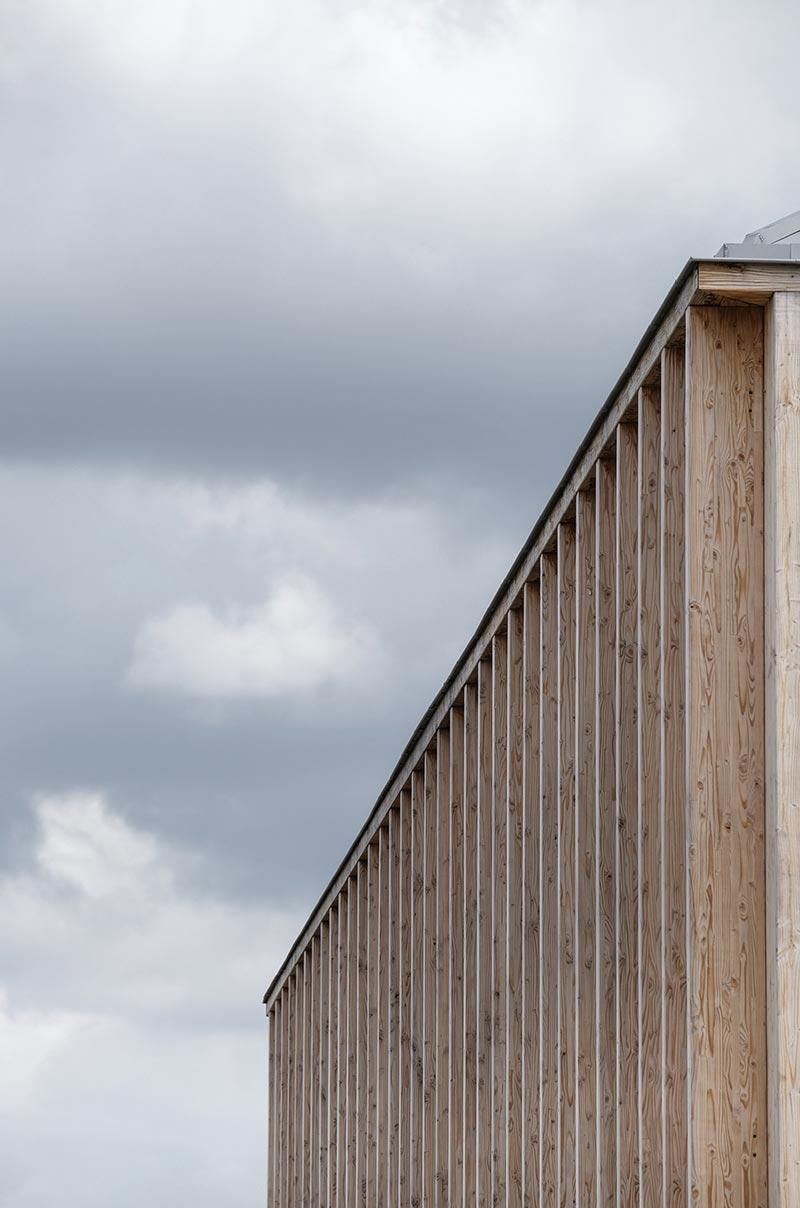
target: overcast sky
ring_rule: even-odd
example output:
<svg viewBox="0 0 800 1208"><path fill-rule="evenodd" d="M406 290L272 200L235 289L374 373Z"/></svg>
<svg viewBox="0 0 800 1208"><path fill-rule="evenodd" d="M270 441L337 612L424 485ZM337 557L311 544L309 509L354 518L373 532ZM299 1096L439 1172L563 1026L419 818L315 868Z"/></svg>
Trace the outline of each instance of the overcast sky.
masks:
<svg viewBox="0 0 800 1208"><path fill-rule="evenodd" d="M0 0L0 663L5 688L0 699L0 1208L248 1208L264 1199L264 991L295 933L353 836L684 260L800 207L797 64L800 9L792 2L551 0Z"/></svg>

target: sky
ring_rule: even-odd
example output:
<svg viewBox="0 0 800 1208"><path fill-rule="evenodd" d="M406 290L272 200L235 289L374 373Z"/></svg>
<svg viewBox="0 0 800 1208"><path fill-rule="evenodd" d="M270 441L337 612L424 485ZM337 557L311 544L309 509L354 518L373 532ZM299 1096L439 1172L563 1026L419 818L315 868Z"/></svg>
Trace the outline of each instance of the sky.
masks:
<svg viewBox="0 0 800 1208"><path fill-rule="evenodd" d="M691 254L705 254L800 206L796 56L800 12L794 2L567 0L0 0L0 669L0 1208L243 1207L263 1202L265 1173L265 1025L261 997L307 913L352 841L421 715L440 686L667 290Z"/></svg>

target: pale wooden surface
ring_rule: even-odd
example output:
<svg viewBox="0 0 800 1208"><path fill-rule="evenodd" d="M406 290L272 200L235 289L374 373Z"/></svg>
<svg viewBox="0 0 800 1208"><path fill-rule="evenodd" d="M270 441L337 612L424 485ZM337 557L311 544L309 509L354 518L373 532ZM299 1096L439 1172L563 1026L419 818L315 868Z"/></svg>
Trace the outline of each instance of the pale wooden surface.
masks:
<svg viewBox="0 0 800 1208"><path fill-rule="evenodd" d="M539 1190L540 1046L540 856L540 628L541 616L539 582L527 584L523 596L524 635L523 658L523 798L524 813L523 892L523 1043L522 1056L523 1078L523 1143L522 1147L524 1204L537 1203Z"/></svg>
<svg viewBox="0 0 800 1208"><path fill-rule="evenodd" d="M450 946L449 911L450 897L450 729L442 729L437 736L436 757L436 828L435 947L436 1033L433 1092L432 1098L435 1135L435 1174L434 1203L444 1206L449 1202L449 1047L450 1013L449 986Z"/></svg>
<svg viewBox="0 0 800 1208"><path fill-rule="evenodd" d="M276 1137L276 1119L277 1113L276 1076L277 1067L280 1057L280 1049L276 1045L275 1035L277 1026L279 1026L279 1004L277 1001L268 1015L268 1124L267 1139L268 1149L267 1178L267 1208L272 1208L277 1198L274 1167L277 1150Z"/></svg>
<svg viewBox="0 0 800 1208"><path fill-rule="evenodd" d="M639 1121L638 1096L639 1011L638 988L638 877L639 831L637 753L637 524L638 502L637 471L637 430L634 424L622 424L617 431L617 577L616 588L617 612L616 706L617 892L617 1123L618 1193L621 1206L635 1203L639 1193Z"/></svg>
<svg viewBox="0 0 800 1208"><path fill-rule="evenodd" d="M506 634L494 638L492 664L492 743L493 863L492 886L493 914L492 999L493 1007L492 1030L493 1138L492 1185L495 1204L504 1204L506 1195L507 1127L507 991L507 925L508 795L507 772L508 716L508 655Z"/></svg>
<svg viewBox="0 0 800 1208"><path fill-rule="evenodd" d="M411 941L411 980L412 994L411 1017L412 1059L412 1078L410 1112L410 1187L412 1204L422 1202L423 1104L424 1069L423 1056L424 1001L423 996L425 950L423 928L425 880L424 860L425 844L424 826L425 822L424 777L422 770L417 768L412 777L412 872L413 894L411 909L412 936Z"/></svg>
<svg viewBox="0 0 800 1208"><path fill-rule="evenodd" d="M616 560L616 461L600 460L596 473L596 531L597 667L596 718L597 749L596 772L597 851L597 941L598 989L597 1042L598 1127L598 1205L609 1208L617 1202L617 1109L616 1076L617 1026L616 965L617 935L616 895Z"/></svg>
<svg viewBox="0 0 800 1208"><path fill-rule="evenodd" d="M492 987L493 931L492 866L493 832L492 803L492 667L489 661L479 663L477 696L478 794L477 936L477 1136L481 1139L477 1149L477 1208L490 1208L492 1201L493 1118L492 1107L492 1026L493 1016Z"/></svg>
<svg viewBox="0 0 800 1208"><path fill-rule="evenodd" d="M455 706L450 713L449 814L450 883L449 888L449 983L450 1009L448 1018L449 1036L448 1120L449 1124L449 1189L451 1204L463 1206L464 1189L464 994L465 916L464 874L465 852L464 788L465 756L464 708Z"/></svg>
<svg viewBox="0 0 800 1208"><path fill-rule="evenodd" d="M559 1015L558 982L559 952L558 921L558 578L556 557L549 554L542 556L540 573L541 637L540 676L541 740L541 874L540 891L541 949L540 988L541 1084L540 1107L540 1204L556 1204L558 1191L559 1055L558 1019Z"/></svg>
<svg viewBox="0 0 800 1208"><path fill-rule="evenodd" d="M438 982L436 948L438 864L438 811L437 754L435 745L424 754L424 887L423 906L424 918L422 1054L423 1058L423 1136L421 1155L422 1200L424 1205L434 1205L436 1186L436 1089L437 1021L436 1010Z"/></svg>
<svg viewBox="0 0 800 1208"><path fill-rule="evenodd" d="M388 1187L389 1061L389 1032L391 1016L390 989L390 977L392 957L389 888L390 835L389 835L390 814L378 837L378 896L377 949L371 957L377 983L377 998L375 1014L376 1068L376 1121L375 1126L376 1148L375 1160L376 1182L373 1202L377 1208L386 1208Z"/></svg>
<svg viewBox="0 0 800 1208"><path fill-rule="evenodd" d="M661 785L661 809L663 830L664 884L664 1151L666 1208L683 1208L688 1198L686 918L685 723L685 553L684 549L685 405L684 348L677 346L664 350L661 369L661 435L662 457L661 500L661 584L660 665L662 774Z"/></svg>
<svg viewBox="0 0 800 1208"><path fill-rule="evenodd" d="M691 1151L694 1201L706 1208L762 1208L767 1204L764 859L763 493L762 489L763 317L755 308L690 308L687 315L686 546L688 613L687 682L687 794L688 812L691 1051Z"/></svg>
<svg viewBox="0 0 800 1208"><path fill-rule="evenodd" d="M464 1141L464 1205L475 1202L477 1173L476 1158L478 1134L477 1111L478 1013L478 852L479 830L478 805L478 709L477 686L469 683L464 690L464 815L465 829L464 852Z"/></svg>
<svg viewBox="0 0 800 1208"><path fill-rule="evenodd" d="M769 886L767 927L770 1112L769 1118L770 1202L774 1208L790 1208L800 1194L800 522L800 294L776 293L767 311L765 406L765 537L767 686L766 715L767 758L766 778L767 869Z"/></svg>
<svg viewBox="0 0 800 1208"><path fill-rule="evenodd" d="M388 1009L386 1022L388 1074L386 1112L386 1171L387 1203L390 1208L399 1208L398 1170L400 1125L399 1105L400 1087L401 1027L400 1021L401 1001L401 913L402 901L400 855L401 806L399 801L390 812L388 822L387 881L386 894L389 936Z"/></svg>
<svg viewBox="0 0 800 1208"><path fill-rule="evenodd" d="M576 499L576 590L577 610L576 633L576 838L577 946L576 950L578 1047L577 1052L577 1114L580 1143L577 1155L576 1187L579 1206L595 1205L597 1190L597 995L596 958L599 935L597 899L597 869L598 853L596 811L596 766L597 752L595 740L596 684L596 505L593 491L581 491Z"/></svg>
<svg viewBox="0 0 800 1208"><path fill-rule="evenodd" d="M505 1069L507 1128L507 1208L521 1208L523 1171L523 1101L522 1088L524 1017L523 979L524 842L525 813L523 791L524 727L523 699L524 687L524 618L522 609L513 609L509 615L507 637L507 748L506 757L508 913L507 926L507 1048Z"/></svg>
<svg viewBox="0 0 800 1208"><path fill-rule="evenodd" d="M311 957L310 980L311 995L307 1014L309 1034L309 1043L306 1056L309 1093L306 1128L308 1160L308 1195L310 1203L318 1203L320 1199L319 1170L319 1103L321 1091L321 1054L320 1009L322 937L324 928L322 924L319 931L313 939L310 948Z"/></svg>
<svg viewBox="0 0 800 1208"><path fill-rule="evenodd" d="M320 1204L326 1205L330 1204L329 1164L330 1028L330 959L331 917L329 913L329 917L320 930L319 1003L319 1088L316 1108L318 1121L316 1143L317 1180L318 1184L317 1194Z"/></svg>
<svg viewBox="0 0 800 1208"><path fill-rule="evenodd" d="M338 1201L337 1181L338 1177L337 1160L337 1144L339 1113L339 1040L340 1002L339 927L341 899L332 907L329 917L329 1010L328 1023L329 1045L327 1137L327 1187L329 1208L336 1208Z"/></svg>
<svg viewBox="0 0 800 1208"><path fill-rule="evenodd" d="M359 949L358 926L359 902L359 864L350 880L348 898L348 1122L347 1208L354 1208L359 1201L357 1180L358 1174L358 1135L359 1119L358 1104L359 988Z"/></svg>
<svg viewBox="0 0 800 1208"><path fill-rule="evenodd" d="M638 415L638 697L637 712L639 820L639 919L640 927L638 985L640 1019L639 1078L640 1208L663 1208L663 1092L664 1088L663 1017L663 934L662 857L664 838L661 814L661 782L660 599L661 399L660 385L640 389Z"/></svg>
<svg viewBox="0 0 800 1208"><path fill-rule="evenodd" d="M413 965L413 935L412 914L414 897L413 838L412 815L412 789L404 788L400 795L400 861L399 866L400 926L399 974L400 994L400 1060L398 1118L398 1196L399 1208L411 1201L411 1122L414 1075L412 971Z"/></svg>

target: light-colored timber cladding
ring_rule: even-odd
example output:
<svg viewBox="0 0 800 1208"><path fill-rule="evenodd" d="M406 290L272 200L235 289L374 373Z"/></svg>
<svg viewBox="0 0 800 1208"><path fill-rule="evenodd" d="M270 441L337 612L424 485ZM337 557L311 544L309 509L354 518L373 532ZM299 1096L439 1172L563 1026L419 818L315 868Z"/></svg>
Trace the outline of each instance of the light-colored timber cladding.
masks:
<svg viewBox="0 0 800 1208"><path fill-rule="evenodd" d="M461 659L415 733L380 800L265 997L269 1018L268 1208L427 1208L537 1205L541 1208L798 1208L800 1190L800 265L761 261L690 261L645 336Z"/></svg>

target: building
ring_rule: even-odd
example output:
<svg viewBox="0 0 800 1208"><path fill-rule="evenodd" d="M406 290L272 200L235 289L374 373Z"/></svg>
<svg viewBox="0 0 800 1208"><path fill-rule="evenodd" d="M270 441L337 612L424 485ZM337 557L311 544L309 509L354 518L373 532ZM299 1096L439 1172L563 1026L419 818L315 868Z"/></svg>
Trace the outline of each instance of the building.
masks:
<svg viewBox="0 0 800 1208"><path fill-rule="evenodd" d="M269 1206L492 1205L795 1208L800 1204L800 283L800 214L685 265L453 671L420 723L377 804L265 996L269 1020Z"/></svg>

